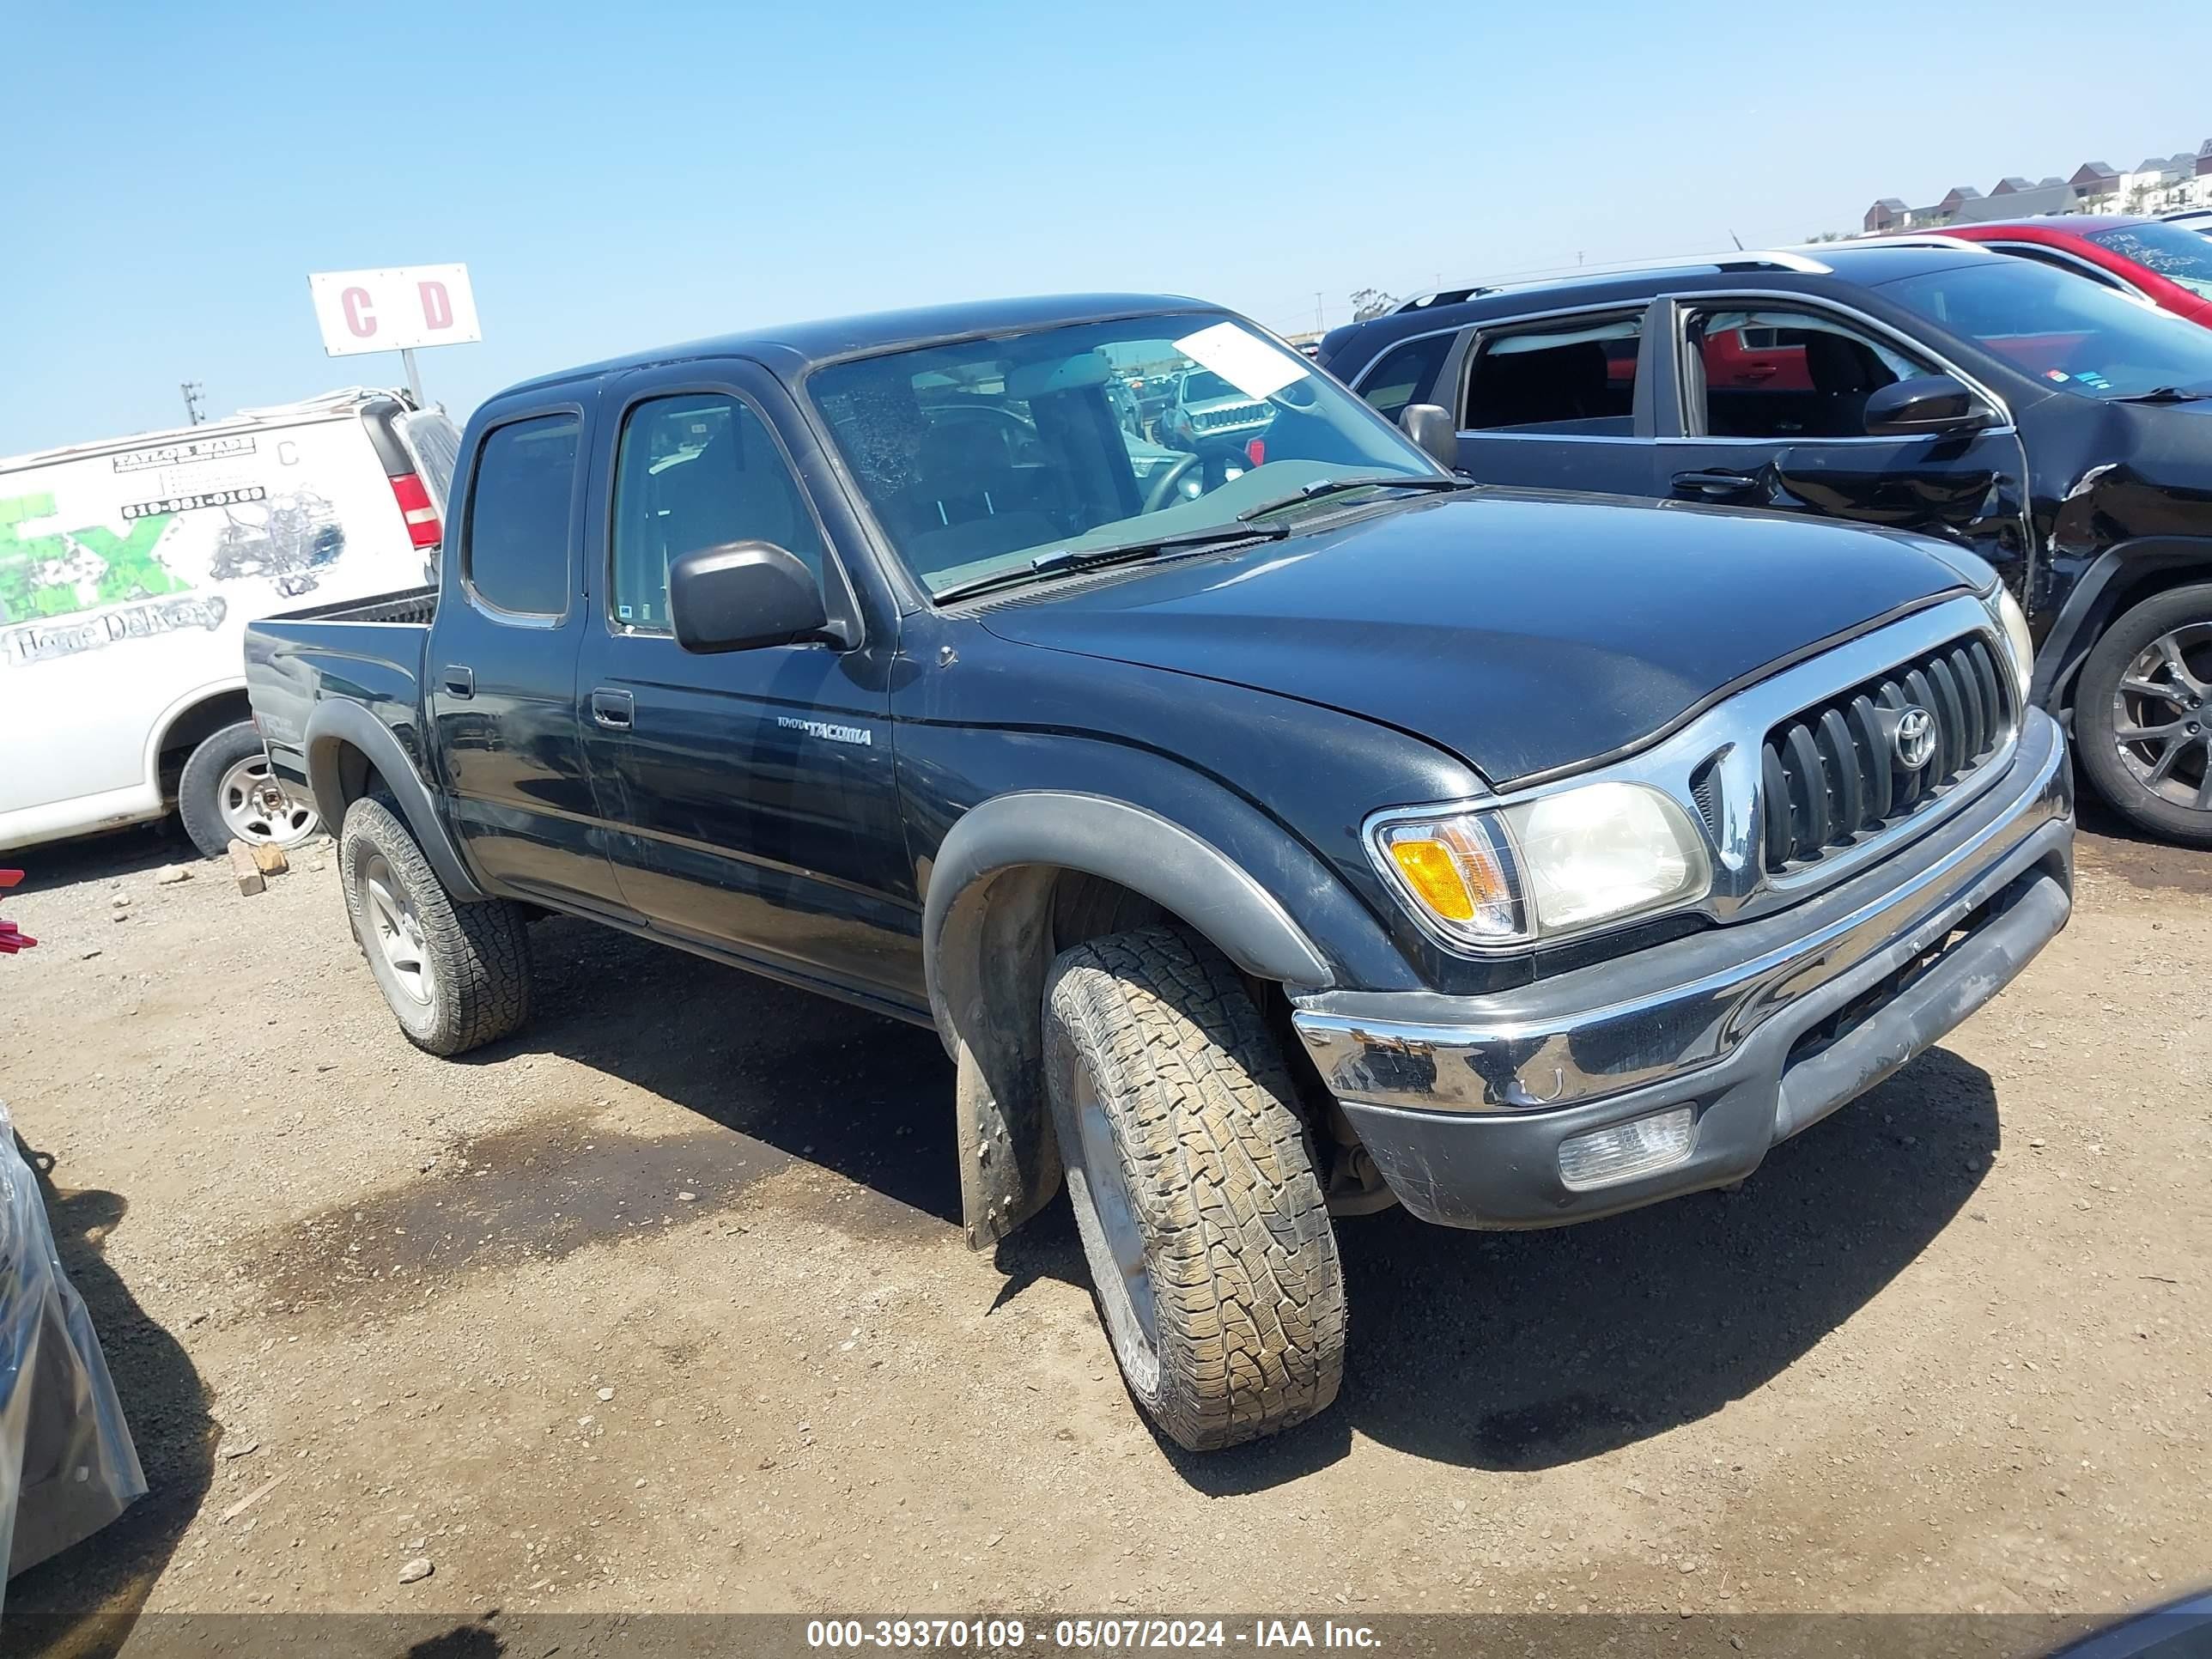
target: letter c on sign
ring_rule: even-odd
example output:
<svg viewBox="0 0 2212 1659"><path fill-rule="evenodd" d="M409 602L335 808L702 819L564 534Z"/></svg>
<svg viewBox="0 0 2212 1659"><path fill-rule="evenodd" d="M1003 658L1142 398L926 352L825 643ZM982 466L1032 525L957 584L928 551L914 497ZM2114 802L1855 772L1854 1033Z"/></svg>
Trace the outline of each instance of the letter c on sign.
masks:
<svg viewBox="0 0 2212 1659"><path fill-rule="evenodd" d="M368 291L358 287L350 287L343 291L342 306L349 331L357 337L367 338L375 334L377 327Z"/></svg>
<svg viewBox="0 0 2212 1659"><path fill-rule="evenodd" d="M430 281L418 283L418 291L425 328L432 330L443 330L452 326L453 319L447 289L441 282Z"/></svg>

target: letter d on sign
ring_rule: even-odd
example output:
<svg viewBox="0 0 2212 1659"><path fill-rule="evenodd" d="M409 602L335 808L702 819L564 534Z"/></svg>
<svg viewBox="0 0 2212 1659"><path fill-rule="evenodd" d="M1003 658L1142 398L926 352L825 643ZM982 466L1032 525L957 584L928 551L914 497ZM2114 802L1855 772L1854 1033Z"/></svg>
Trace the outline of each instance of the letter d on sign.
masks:
<svg viewBox="0 0 2212 1659"><path fill-rule="evenodd" d="M374 336L377 326L368 290L359 287L349 287L343 292L342 307L348 328L356 337L365 338Z"/></svg>
<svg viewBox="0 0 2212 1659"><path fill-rule="evenodd" d="M424 325L427 329L442 330L452 327L453 319L450 301L446 286L442 282L427 281L417 284Z"/></svg>

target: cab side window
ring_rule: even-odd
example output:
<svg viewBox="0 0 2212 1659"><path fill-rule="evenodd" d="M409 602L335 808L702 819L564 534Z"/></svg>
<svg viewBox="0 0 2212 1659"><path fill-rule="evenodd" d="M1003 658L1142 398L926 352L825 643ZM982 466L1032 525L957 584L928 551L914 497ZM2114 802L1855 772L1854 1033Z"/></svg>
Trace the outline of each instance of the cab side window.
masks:
<svg viewBox="0 0 2212 1659"><path fill-rule="evenodd" d="M574 415L551 415L514 422L491 429L483 441L474 474L465 537L464 580L476 598L498 611L533 617L556 617L566 613L570 591L569 544L580 423Z"/></svg>
<svg viewBox="0 0 2212 1659"><path fill-rule="evenodd" d="M1484 334L1469 369L1460 426L1462 430L1527 430L1540 435L1631 436L1643 317L1638 313L1612 317L1563 319L1534 328L1510 329Z"/></svg>
<svg viewBox="0 0 2212 1659"><path fill-rule="evenodd" d="M1752 310L1738 307L1692 312L1688 331L1691 412L1702 418L1704 435L1759 439L1833 439L1866 436L1865 407L1869 396L1885 386L1934 372L1892 345L1824 313L1765 307Z"/></svg>
<svg viewBox="0 0 2212 1659"><path fill-rule="evenodd" d="M1389 349L1362 378L1358 392L1364 400L1387 418L1395 421L1409 403L1431 400L1425 395L1455 337L1448 331L1407 342Z"/></svg>
<svg viewBox="0 0 2212 1659"><path fill-rule="evenodd" d="M617 454L609 619L628 633L669 634L668 571L672 560L701 549L744 541L769 542L794 555L820 578L824 557L820 532L786 460L763 421L748 404L725 394L689 394L641 402L628 415Z"/></svg>

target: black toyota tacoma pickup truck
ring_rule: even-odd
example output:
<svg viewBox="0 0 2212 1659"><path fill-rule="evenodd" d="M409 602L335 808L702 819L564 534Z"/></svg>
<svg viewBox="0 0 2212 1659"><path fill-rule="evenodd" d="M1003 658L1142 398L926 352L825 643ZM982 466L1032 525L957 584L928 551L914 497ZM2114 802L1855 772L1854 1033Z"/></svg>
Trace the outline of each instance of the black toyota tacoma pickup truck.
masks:
<svg viewBox="0 0 2212 1659"><path fill-rule="evenodd" d="M1769 1151L1903 1065L2005 986L2069 915L2073 801L2063 734L2027 698L2031 654L2018 609L1974 555L1904 534L1685 507L1474 487L1431 458L1451 436L1416 412L1404 434L1262 330L1190 301L1107 296L949 308L805 325L654 352L527 382L493 398L468 423L438 587L252 627L247 678L273 767L337 825L350 925L406 1036L447 1055L514 1032L529 1011L531 916L574 914L936 1029L950 1053L967 1235L985 1248L1067 1186L1107 1333L1133 1395L1176 1442L1214 1448L1277 1431L1326 1407L1340 1377L1346 1311L1332 1218L1400 1203L1432 1222L1482 1229L1569 1223L1743 1179ZM1154 441L1109 387L1204 369L1268 409L1227 441Z"/></svg>

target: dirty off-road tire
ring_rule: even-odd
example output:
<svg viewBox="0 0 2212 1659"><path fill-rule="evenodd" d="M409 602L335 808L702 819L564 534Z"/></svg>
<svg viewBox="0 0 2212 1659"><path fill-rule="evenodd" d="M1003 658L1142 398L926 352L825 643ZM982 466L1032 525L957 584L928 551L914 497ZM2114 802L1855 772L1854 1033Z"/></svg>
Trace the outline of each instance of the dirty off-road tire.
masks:
<svg viewBox="0 0 2212 1659"><path fill-rule="evenodd" d="M194 749L181 773L178 793L179 812L187 834L204 857L221 857L234 839L289 848L307 840L320 825L313 805L292 798L272 779L260 736L251 722L238 722L212 732Z"/></svg>
<svg viewBox="0 0 2212 1659"><path fill-rule="evenodd" d="M1043 1046L1047 1087L1066 1180L1103 1322L1130 1390L1166 1434L1192 1450L1215 1449L1277 1432L1326 1408L1339 1390L1346 1329L1337 1247L1282 1057L1232 966L1209 948L1174 928L1155 926L1091 941L1060 954L1045 988Z"/></svg>
<svg viewBox="0 0 2212 1659"><path fill-rule="evenodd" d="M515 1031L528 1017L531 972L526 926L520 912L508 902L457 902L450 899L405 826L383 802L366 797L348 808L340 840L339 860L344 896L354 933L387 1002L409 1040L434 1055L454 1055Z"/></svg>

